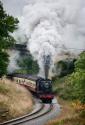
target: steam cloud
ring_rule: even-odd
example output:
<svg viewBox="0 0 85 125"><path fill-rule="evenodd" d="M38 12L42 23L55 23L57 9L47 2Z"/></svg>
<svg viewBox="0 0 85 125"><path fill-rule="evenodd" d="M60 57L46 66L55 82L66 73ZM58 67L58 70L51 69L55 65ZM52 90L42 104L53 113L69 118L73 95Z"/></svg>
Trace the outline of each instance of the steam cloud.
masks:
<svg viewBox="0 0 85 125"><path fill-rule="evenodd" d="M38 61L40 68L40 74L43 74L43 55L50 55L51 57L51 63L50 74L52 74L52 68L53 70L55 60L57 60L57 59L60 54L64 55L65 51L66 52L77 54L81 52L82 50L69 49L67 48L85 49L85 1L83 0L29 0L25 0L27 4L28 5L25 5L23 9L23 13L21 17L19 17L20 22L19 27L19 36L21 31L24 37L25 34L28 39L27 43L27 47L30 51L34 58L34 59Z"/></svg>
<svg viewBox="0 0 85 125"><path fill-rule="evenodd" d="M43 67L42 60L43 55L50 55L52 60L51 70L53 66L56 56L57 56L62 53L62 51L63 49L63 52L77 53L81 52L80 51L72 49L68 49L68 48L85 49L85 40L84 42L85 36L85 23L83 18L84 18L85 13L85 9L82 4L84 2L81 0L70 0L72 1L66 0L42 0L44 1L38 0L30 0L28 3L28 5L24 6L22 18L21 16L20 21L20 27L29 39L27 45L27 47L30 51L34 58L34 59L38 60L39 65L41 70L40 69L40 73L43 73Z"/></svg>

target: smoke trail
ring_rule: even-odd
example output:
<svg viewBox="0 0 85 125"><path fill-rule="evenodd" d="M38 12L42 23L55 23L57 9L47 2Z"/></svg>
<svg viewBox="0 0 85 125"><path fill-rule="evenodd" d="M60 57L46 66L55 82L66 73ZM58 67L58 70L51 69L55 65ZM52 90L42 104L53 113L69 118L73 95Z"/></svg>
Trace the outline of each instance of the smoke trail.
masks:
<svg viewBox="0 0 85 125"><path fill-rule="evenodd" d="M24 6L23 11L23 15L20 17L19 18L20 22L19 27L20 27L20 31L22 31L24 35L26 35L28 39L27 47L30 51L34 58L34 59L38 60L38 61L40 68L40 74L43 74L43 55L50 55L52 61L50 69L50 74L52 74L52 68L53 70L55 60L59 60L58 59L60 55L65 55L65 53L69 52L71 55L72 53L77 54L81 52L73 49L67 49L70 48L77 48L85 49L85 20L85 1L83 0L40 0L27 0L27 5Z"/></svg>
<svg viewBox="0 0 85 125"><path fill-rule="evenodd" d="M51 64L51 59L50 55L46 55L48 56L44 55L43 58L44 69L45 75L45 79L48 79L50 66Z"/></svg>

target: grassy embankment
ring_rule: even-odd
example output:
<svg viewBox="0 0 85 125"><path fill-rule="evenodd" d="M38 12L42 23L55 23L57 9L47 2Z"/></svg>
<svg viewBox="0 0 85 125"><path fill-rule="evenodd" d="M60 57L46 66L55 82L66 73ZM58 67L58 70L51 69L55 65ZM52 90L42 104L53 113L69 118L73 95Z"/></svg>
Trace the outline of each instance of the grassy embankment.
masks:
<svg viewBox="0 0 85 125"><path fill-rule="evenodd" d="M83 107L78 103L80 102L75 102L68 100L70 99L67 99L63 98L67 96L63 94L67 94L63 91L65 81L67 77L64 77L56 79L54 83L54 87L53 88L56 95L56 97L58 101L61 106L61 112L59 116L56 116L58 117L54 120L49 121L46 125L85 125L85 112L84 114L81 110ZM66 93L69 94L71 93Z"/></svg>
<svg viewBox="0 0 85 125"><path fill-rule="evenodd" d="M31 94L23 87L17 84L13 83L13 81L10 81L6 79L7 80L0 80L0 122L1 122L17 117L21 116L31 111L32 110L33 102Z"/></svg>

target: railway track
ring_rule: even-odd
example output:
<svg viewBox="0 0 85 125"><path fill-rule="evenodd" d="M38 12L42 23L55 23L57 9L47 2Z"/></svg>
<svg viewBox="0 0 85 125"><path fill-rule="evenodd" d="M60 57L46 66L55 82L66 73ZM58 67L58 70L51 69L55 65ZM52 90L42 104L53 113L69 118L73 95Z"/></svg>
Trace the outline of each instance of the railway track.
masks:
<svg viewBox="0 0 85 125"><path fill-rule="evenodd" d="M0 123L0 125L16 125L27 122L29 123L31 121L37 119L46 115L50 113L51 112L53 107L52 104L48 104L38 103L34 106L39 108L34 109L31 113L18 118L11 120L8 121L3 123Z"/></svg>

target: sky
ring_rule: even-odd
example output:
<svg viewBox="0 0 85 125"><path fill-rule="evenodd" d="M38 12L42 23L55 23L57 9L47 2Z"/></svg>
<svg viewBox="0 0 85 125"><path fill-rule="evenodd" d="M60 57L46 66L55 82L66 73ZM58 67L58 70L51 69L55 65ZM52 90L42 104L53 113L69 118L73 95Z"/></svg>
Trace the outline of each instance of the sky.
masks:
<svg viewBox="0 0 85 125"><path fill-rule="evenodd" d="M22 12L23 8L27 3L27 1L25 0L1 0L3 3L4 7L8 13L16 17L20 16L21 14L22 16Z"/></svg>

